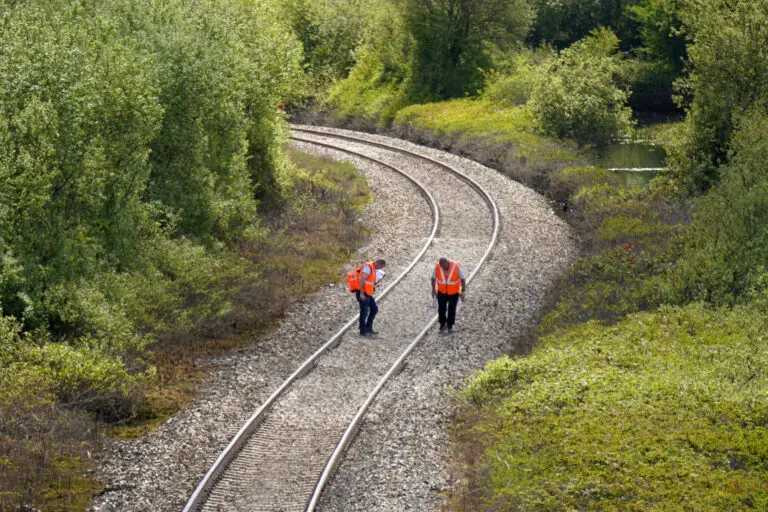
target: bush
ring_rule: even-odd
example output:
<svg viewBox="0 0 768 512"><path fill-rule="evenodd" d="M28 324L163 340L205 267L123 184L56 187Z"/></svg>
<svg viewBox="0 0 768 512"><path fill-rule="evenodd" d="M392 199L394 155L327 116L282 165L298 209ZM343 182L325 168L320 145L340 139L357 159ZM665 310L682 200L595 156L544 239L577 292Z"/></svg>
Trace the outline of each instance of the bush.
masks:
<svg viewBox="0 0 768 512"><path fill-rule="evenodd" d="M536 67L553 56L548 51L544 50L536 52L521 50L510 58L499 67L487 71L485 75L485 88L481 97L499 106L522 105L528 103L535 86Z"/></svg>
<svg viewBox="0 0 768 512"><path fill-rule="evenodd" d="M618 41L614 33L602 29L560 53L560 57L542 65L531 97L530 106L544 131L553 136L572 139L582 144L604 144L627 132L631 126L630 119L631 112L626 106L629 93L620 86L622 70L619 59L615 54L618 48Z"/></svg>
<svg viewBox="0 0 768 512"><path fill-rule="evenodd" d="M687 235L685 249L680 261L667 275L667 300L679 303L694 300L703 300L717 304L732 304L749 300L753 289L763 289L766 257L768 253L768 234L764 228L768 219L768 175L765 164L768 154L768 123L764 111L758 110L743 117L734 136L732 157L728 165L724 166L719 184L697 202L696 213Z"/></svg>

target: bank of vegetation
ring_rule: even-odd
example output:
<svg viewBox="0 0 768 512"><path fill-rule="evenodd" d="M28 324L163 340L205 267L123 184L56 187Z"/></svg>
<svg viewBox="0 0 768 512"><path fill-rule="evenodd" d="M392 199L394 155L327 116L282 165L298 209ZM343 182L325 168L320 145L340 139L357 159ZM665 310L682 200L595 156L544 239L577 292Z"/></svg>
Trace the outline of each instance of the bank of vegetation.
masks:
<svg viewBox="0 0 768 512"><path fill-rule="evenodd" d="M199 1L113 0L0 1L0 488L0 510L85 510L100 486L91 469L105 431L118 435L138 435L181 406L193 391L199 370L196 357L249 341L253 333L265 329L297 295L312 293L321 284L339 279L338 270L366 233L351 220L370 195L354 169L283 150L288 125L279 104L296 99L307 86L301 64L302 47L275 2L256 0Z"/></svg>
<svg viewBox="0 0 768 512"><path fill-rule="evenodd" d="M552 197L583 239L583 255L554 287L551 305L538 326L539 341L531 353L500 358L472 377L459 398L457 465L464 483L451 499L455 510L763 510L768 504L768 460L764 441L768 432L768 386L765 331L768 173L768 60L763 43L768 39L768 6L763 2L624 0L616 2L529 2L401 0L374 2L349 67L321 95L329 121L383 130L475 157ZM615 139L655 137L668 151L668 169L644 189L624 189L606 169L591 165L585 151ZM685 120L651 127L639 126L635 120L681 112Z"/></svg>

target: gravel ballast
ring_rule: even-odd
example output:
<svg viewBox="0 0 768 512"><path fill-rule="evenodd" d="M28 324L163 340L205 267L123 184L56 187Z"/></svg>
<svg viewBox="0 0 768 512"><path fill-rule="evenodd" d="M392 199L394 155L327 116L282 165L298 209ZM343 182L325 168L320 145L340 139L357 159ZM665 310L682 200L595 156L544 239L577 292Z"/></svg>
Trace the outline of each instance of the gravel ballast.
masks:
<svg viewBox="0 0 768 512"><path fill-rule="evenodd" d="M542 197L490 169L449 154L384 137L355 133L358 137L395 144L449 163L481 183L497 202L502 218L500 240L488 263L471 284L466 303L459 306L456 334L446 338L430 332L408 361L406 368L383 390L321 502L320 510L421 510L437 510L454 484L447 470L448 443L446 430L451 413L450 391L488 360L516 349L514 341L534 320L548 286L575 256L575 244L565 223L556 216ZM325 287L312 298L296 303L274 331L248 348L205 363L213 364L194 402L144 439L110 441L99 466L107 487L91 507L95 511L179 511L204 473L242 424L274 389L320 344L356 313L357 306L341 285ZM350 158L364 174L376 198L363 214L363 221L377 230L348 266L377 257L387 258L390 276L398 274L420 250L431 227L431 213L424 198L409 181L365 160ZM378 331L400 329L401 320L385 316L404 300L411 300L414 314L429 316L428 276L436 254L445 254L464 262L476 261L485 249L481 241L490 229L478 198L453 197L443 194L439 202L444 215L463 219L477 228L472 232L446 221L429 257L414 270L426 284L422 288L417 279L389 305L384 298L377 326ZM427 173L418 178L428 187L439 187L442 179ZM378 150L369 150L378 157L393 161L398 158ZM299 143L300 149L324 154L329 152ZM462 247L458 254L451 253L453 247Z"/></svg>

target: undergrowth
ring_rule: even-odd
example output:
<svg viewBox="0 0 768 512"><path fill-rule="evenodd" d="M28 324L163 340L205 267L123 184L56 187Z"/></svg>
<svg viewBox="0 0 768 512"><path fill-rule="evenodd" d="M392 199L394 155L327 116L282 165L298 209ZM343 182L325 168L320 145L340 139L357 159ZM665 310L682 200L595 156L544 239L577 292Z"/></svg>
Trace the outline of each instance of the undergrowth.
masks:
<svg viewBox="0 0 768 512"><path fill-rule="evenodd" d="M609 328L597 322L583 323L542 339L541 345L525 358L504 357L491 362L471 380L463 395L466 403L485 411L485 420L473 424L463 435L486 447L480 456L474 451L476 479L454 498L458 510L712 510L762 510L768 507L768 471L765 439L768 435L768 373L766 321L768 302L765 297L746 307L711 309L701 303L631 315Z"/></svg>

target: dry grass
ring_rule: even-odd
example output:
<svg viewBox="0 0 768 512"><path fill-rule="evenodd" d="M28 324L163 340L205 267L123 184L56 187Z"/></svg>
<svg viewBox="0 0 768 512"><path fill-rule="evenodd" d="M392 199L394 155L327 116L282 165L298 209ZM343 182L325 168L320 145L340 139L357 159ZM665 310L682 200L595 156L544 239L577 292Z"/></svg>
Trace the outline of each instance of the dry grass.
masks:
<svg viewBox="0 0 768 512"><path fill-rule="evenodd" d="M3 402L0 406L0 511L29 510L53 511L70 510L84 510L90 502L92 496L100 487L89 471L91 452L99 450L100 440L98 424L80 412L68 409L39 396L36 403Z"/></svg>

